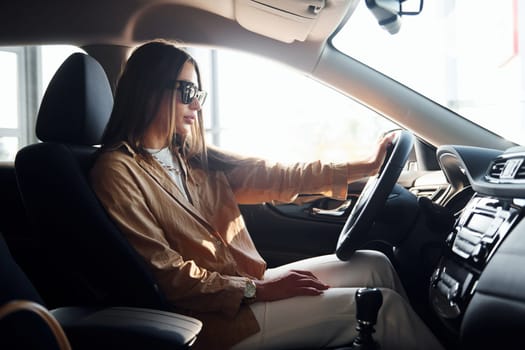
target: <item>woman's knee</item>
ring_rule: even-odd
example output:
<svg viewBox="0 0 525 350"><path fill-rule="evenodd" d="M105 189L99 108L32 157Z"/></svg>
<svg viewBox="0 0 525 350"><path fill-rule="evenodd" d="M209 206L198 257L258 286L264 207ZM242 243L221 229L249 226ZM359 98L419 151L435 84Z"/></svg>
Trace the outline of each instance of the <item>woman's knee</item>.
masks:
<svg viewBox="0 0 525 350"><path fill-rule="evenodd" d="M371 270L376 271L382 271L389 272L393 271L393 267L388 257L383 253L379 251L371 250L360 250L355 252L353 257L350 260L351 263L354 259L364 260L363 261L366 265L370 267Z"/></svg>
<svg viewBox="0 0 525 350"><path fill-rule="evenodd" d="M369 282L371 286L389 288L397 290L400 288L397 274L388 257L383 253L379 251L369 250L361 250L355 252L354 256L349 260L350 265L354 264L366 269L369 273Z"/></svg>

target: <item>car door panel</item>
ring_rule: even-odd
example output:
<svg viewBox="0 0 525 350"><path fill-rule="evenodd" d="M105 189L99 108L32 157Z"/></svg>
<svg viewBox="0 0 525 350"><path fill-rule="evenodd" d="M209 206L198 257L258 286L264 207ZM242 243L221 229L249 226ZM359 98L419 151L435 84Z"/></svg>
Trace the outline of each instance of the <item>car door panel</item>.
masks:
<svg viewBox="0 0 525 350"><path fill-rule="evenodd" d="M302 214L307 209L308 205L296 205L292 204L276 206L267 203L259 205L241 205L241 211L251 235L259 251L270 267L278 266L287 263L306 258L324 254L330 254L334 252L338 236L342 227L342 222L330 222L309 217Z"/></svg>

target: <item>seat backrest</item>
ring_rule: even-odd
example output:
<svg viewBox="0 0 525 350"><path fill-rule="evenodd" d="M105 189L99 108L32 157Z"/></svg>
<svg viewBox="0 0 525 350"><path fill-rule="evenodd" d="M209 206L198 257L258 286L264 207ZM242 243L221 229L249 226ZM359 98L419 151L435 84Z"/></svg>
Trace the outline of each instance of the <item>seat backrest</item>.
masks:
<svg viewBox="0 0 525 350"><path fill-rule="evenodd" d="M151 272L143 260L131 246L111 220L89 185L88 172L92 165L113 105L113 96L106 74L98 62L87 54L75 53L68 58L57 71L46 90L38 114L36 132L41 142L24 147L16 154L15 165L17 180L25 208L48 258L54 263L52 274L60 273L61 289L69 295L68 302L53 307L71 304L123 305L167 309L168 305L164 296L160 291Z"/></svg>

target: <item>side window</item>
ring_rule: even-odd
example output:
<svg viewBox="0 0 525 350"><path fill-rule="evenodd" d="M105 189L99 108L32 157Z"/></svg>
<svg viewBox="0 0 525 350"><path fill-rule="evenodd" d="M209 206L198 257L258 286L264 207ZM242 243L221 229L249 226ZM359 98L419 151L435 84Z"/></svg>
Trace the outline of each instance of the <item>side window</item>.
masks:
<svg viewBox="0 0 525 350"><path fill-rule="evenodd" d="M71 53L82 50L72 46L29 46L27 47L0 47L0 98L0 161L14 161L17 150L26 145L37 141L34 130L37 112L44 91L57 68Z"/></svg>
<svg viewBox="0 0 525 350"><path fill-rule="evenodd" d="M23 64L21 57L24 49L16 48L2 48L0 51L0 74L2 78L0 81L0 161L12 160L23 138L23 129L20 125L24 122L21 117L22 113L19 101L23 92L19 87L20 81L24 79L23 72L20 68Z"/></svg>
<svg viewBox="0 0 525 350"><path fill-rule="evenodd" d="M290 68L262 58L234 51L197 49L192 51L199 63L202 72L204 88L209 91L209 99L206 103L204 111L209 141L219 146L244 155L261 157L285 163L320 159L329 162L346 161L367 155L382 133L395 128L395 125L346 96Z"/></svg>

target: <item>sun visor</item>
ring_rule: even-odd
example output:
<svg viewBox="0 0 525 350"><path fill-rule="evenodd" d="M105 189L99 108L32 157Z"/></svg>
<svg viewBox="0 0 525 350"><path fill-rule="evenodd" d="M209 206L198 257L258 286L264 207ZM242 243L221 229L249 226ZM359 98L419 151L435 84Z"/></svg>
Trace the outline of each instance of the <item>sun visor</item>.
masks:
<svg viewBox="0 0 525 350"><path fill-rule="evenodd" d="M295 40L304 41L310 33L320 14L326 6L326 0L235 0L235 16L239 24L248 30L284 42L290 43Z"/></svg>

